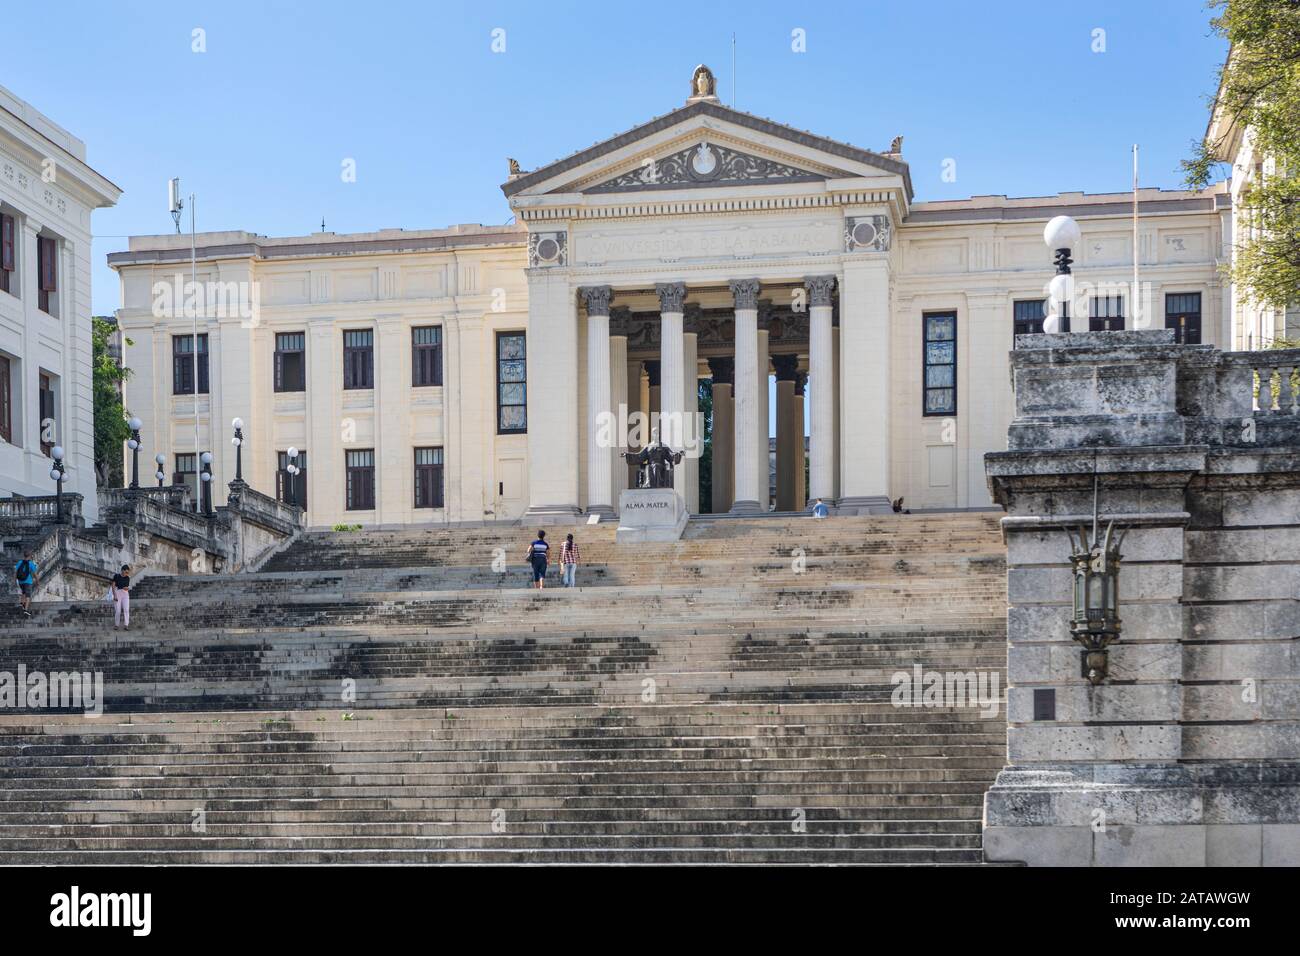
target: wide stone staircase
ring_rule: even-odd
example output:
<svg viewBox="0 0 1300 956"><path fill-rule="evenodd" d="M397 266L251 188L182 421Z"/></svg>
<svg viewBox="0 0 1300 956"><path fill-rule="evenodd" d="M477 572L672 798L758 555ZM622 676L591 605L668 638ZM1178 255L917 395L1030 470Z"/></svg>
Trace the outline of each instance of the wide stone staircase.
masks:
<svg viewBox="0 0 1300 956"><path fill-rule="evenodd" d="M306 533L254 574L144 578L133 592L132 630L113 632L107 604L42 604L31 620L0 611L0 670L100 672L104 680L105 714L0 711L0 863L700 863L979 863L981 798L1005 758L1005 711L976 705L894 706L892 675L914 670L994 675L1005 686L1005 570L996 515L947 515L693 521L679 543L618 546L611 525L549 529L556 545L571 530L583 548L578 589L559 589L554 564L546 591L531 590L522 557L532 529L496 528Z"/></svg>

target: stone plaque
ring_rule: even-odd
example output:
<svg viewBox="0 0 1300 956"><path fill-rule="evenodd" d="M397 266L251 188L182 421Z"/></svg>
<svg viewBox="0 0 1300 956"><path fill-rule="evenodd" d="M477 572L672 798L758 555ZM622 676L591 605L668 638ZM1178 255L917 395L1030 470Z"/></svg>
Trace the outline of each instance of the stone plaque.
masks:
<svg viewBox="0 0 1300 956"><path fill-rule="evenodd" d="M616 541L620 543L646 541L674 541L680 538L688 519L688 513L683 498L673 488L649 489L637 489L622 490L619 500L619 524L616 534Z"/></svg>

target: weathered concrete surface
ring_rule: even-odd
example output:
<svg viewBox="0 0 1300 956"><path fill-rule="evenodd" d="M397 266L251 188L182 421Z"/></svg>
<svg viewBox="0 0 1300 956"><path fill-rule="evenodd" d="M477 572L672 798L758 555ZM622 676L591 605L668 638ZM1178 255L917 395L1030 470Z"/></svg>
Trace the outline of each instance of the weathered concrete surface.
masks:
<svg viewBox="0 0 1300 956"><path fill-rule="evenodd" d="M1222 353L1209 346L1176 346L1169 331L1020 336L1010 360L1017 404L1006 451L985 456L991 494L1008 512L1002 523L1008 549L1008 765L985 797L986 856L1038 865L1295 865L1300 862L1300 449L1300 353ZM1120 581L1121 640L1111 648L1108 683L1093 688L1080 673L1080 647L1069 636L1071 585L1065 529L1091 522L1095 475L1101 519L1127 528ZM1035 720L1035 691L1052 693L1055 717Z"/></svg>

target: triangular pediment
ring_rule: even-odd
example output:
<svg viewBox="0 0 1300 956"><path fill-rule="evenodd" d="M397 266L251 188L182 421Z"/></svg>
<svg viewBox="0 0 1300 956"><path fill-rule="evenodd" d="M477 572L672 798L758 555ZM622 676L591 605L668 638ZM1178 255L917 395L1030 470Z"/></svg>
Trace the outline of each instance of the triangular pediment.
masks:
<svg viewBox="0 0 1300 956"><path fill-rule="evenodd" d="M908 165L895 154L878 153L825 138L706 100L695 102L583 150L529 172L520 172L501 187L508 198L535 197L539 200L548 195L599 194L767 184L793 184L861 178L892 181L909 202L912 194Z"/></svg>
<svg viewBox="0 0 1300 956"><path fill-rule="evenodd" d="M632 165L632 169L579 189L585 193L604 193L762 183L789 183L822 181L830 177L826 174L742 150L720 142L702 139L698 142L663 156L648 156Z"/></svg>

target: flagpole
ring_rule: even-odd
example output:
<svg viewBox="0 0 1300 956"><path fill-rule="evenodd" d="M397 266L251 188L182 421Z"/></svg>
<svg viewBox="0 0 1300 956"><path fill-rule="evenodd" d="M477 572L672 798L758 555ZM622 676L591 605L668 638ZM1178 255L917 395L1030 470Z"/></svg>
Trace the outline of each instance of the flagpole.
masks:
<svg viewBox="0 0 1300 956"><path fill-rule="evenodd" d="M1139 184L1138 161L1138 144L1134 143L1132 149L1133 173L1132 185L1133 195L1132 211L1133 223L1133 286L1132 290L1134 326L1144 328L1149 326L1149 317L1142 316L1140 308L1139 261L1139 215L1138 194Z"/></svg>

